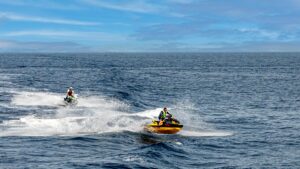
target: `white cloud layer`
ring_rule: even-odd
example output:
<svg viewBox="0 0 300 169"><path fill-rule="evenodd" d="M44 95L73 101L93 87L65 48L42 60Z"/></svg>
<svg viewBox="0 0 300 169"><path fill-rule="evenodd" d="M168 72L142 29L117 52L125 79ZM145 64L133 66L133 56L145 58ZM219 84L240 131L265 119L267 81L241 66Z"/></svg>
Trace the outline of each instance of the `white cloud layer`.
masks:
<svg viewBox="0 0 300 169"><path fill-rule="evenodd" d="M82 0L83 2L99 7L111 9L123 11L135 12L142 13L150 13L157 12L157 11L159 7L152 4L146 3L143 1L132 1L125 3L112 3L108 1L90 0Z"/></svg>
<svg viewBox="0 0 300 169"><path fill-rule="evenodd" d="M116 33L98 32L78 31L55 30L23 30L23 31L3 32L1 33L0 37L14 37L27 36L34 37L32 36L39 37L46 37L54 39L65 39L63 38L72 39L90 40L95 41L104 41L108 42L108 41L112 42L115 41L119 42L121 41L125 41L129 38L125 35L121 35Z"/></svg>
<svg viewBox="0 0 300 169"><path fill-rule="evenodd" d="M37 22L44 23L64 24L69 25L76 25L87 26L100 25L100 23L94 22L88 22L76 20L63 19L57 18L50 18L33 16L16 14L15 13L1 12L0 13L0 19L5 19L17 21Z"/></svg>

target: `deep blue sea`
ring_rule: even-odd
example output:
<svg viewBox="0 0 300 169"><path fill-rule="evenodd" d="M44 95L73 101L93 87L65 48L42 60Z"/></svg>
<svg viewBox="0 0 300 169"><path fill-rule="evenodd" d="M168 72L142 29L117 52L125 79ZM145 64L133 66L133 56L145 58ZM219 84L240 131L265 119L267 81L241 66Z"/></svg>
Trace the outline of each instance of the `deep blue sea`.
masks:
<svg viewBox="0 0 300 169"><path fill-rule="evenodd" d="M300 168L300 53L127 53L51 54L0 54L0 168L143 168ZM157 117L163 107L168 107L170 112L184 125L183 130L173 136L144 132L143 127ZM69 85L73 87L78 95L78 106L62 106L64 96Z"/></svg>

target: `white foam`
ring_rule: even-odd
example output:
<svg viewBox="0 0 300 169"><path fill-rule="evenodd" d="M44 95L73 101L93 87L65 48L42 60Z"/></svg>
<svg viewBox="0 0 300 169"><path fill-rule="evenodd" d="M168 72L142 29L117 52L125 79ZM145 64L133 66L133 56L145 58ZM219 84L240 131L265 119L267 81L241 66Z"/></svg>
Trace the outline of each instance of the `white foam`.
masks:
<svg viewBox="0 0 300 169"><path fill-rule="evenodd" d="M152 119L157 119L158 116L160 111L161 111L161 108L157 108L152 110L148 110L141 112L135 113L134 115L147 118Z"/></svg>
<svg viewBox="0 0 300 169"><path fill-rule="evenodd" d="M234 133L222 131L200 131L202 130L196 131L182 130L179 134L183 136L201 137L219 137L230 136Z"/></svg>
<svg viewBox="0 0 300 169"><path fill-rule="evenodd" d="M117 100L105 98L106 97L94 96L88 96L86 97L82 96L84 97L79 97L78 102L78 106L81 106L90 108L94 108L111 109L115 109L113 110L119 109L126 110L130 107L128 105L124 103Z"/></svg>
<svg viewBox="0 0 300 169"><path fill-rule="evenodd" d="M62 102L64 95L55 93L45 92L21 92L13 96L11 104L23 109L23 106L33 106L34 109L38 108L42 111L35 115L27 115L15 120L8 120L3 122L0 126L1 131L0 136L51 136L55 135L68 136L92 134L99 134L109 132L120 132L124 131L141 132L146 124L151 122L151 119L156 119L162 108L157 108L141 112L133 113L128 112L128 105L120 101L99 96L83 96L79 97L77 106L73 108L68 108L58 107L55 109L47 109L41 108L38 106L56 106ZM198 137L203 136L226 136L231 135L230 133L216 130L206 123L197 115L189 112L197 110L193 107L185 103L185 107L176 105L170 108L173 115L177 117L184 125L184 129L178 134L185 136L194 136ZM208 128L211 130L203 130Z"/></svg>
<svg viewBox="0 0 300 169"><path fill-rule="evenodd" d="M11 104L19 106L56 106L63 103L63 99L61 99L65 96L63 95L47 92L19 92L19 93L13 96Z"/></svg>
<svg viewBox="0 0 300 169"><path fill-rule="evenodd" d="M61 105L65 105L63 103L63 99L65 96L64 94L60 94L48 92L20 92L18 93L13 96L11 104L19 106L49 106L56 107ZM109 99L104 98L106 97L94 96L83 96L78 98L78 105L76 106L83 107L92 108L113 109L127 109L128 105L117 100Z"/></svg>
<svg viewBox="0 0 300 169"><path fill-rule="evenodd" d="M175 142L176 145L184 145L180 142Z"/></svg>
<svg viewBox="0 0 300 169"><path fill-rule="evenodd" d="M72 108L57 107L57 109L52 109L40 108L41 112L38 114L25 116L15 120L4 121L0 126L3 130L0 134L2 136L41 136L64 135L75 135L99 133L110 132L118 132L127 130L136 132L142 130L142 125L146 123L143 119L139 120L136 120L135 116L124 111L128 109L128 105L117 100L105 98L100 96L84 96L79 99L79 103L76 107ZM21 92L13 96L11 104L24 108L21 106L33 106L32 109L39 108L39 106L57 106L63 99L63 95L47 92ZM43 114L47 111L46 115Z"/></svg>
<svg viewBox="0 0 300 169"><path fill-rule="evenodd" d="M138 132L141 130L143 125L147 121L139 120L137 121L128 114L122 113L112 112L106 111L108 112L98 112L90 116L70 116L55 118L41 118L33 116L26 116L16 120L6 121L1 125L6 127L7 129L1 132L0 135L3 136L15 135L18 136L40 136L63 135L77 135L98 133L115 132L127 131Z"/></svg>

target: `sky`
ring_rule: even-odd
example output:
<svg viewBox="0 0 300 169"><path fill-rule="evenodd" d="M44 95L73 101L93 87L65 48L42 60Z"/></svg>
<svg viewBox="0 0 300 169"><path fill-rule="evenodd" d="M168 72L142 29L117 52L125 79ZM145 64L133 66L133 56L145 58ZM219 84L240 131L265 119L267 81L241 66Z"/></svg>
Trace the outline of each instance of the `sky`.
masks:
<svg viewBox="0 0 300 169"><path fill-rule="evenodd" d="M300 52L300 0L178 0L10 0L0 0L0 52Z"/></svg>

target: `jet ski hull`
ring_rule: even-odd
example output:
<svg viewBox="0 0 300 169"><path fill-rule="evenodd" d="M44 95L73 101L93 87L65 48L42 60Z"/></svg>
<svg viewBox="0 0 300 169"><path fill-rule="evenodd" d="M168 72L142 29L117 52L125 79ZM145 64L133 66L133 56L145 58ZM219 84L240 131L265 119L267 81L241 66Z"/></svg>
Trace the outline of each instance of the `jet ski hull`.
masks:
<svg viewBox="0 0 300 169"><path fill-rule="evenodd" d="M66 97L68 98L64 98L64 102L66 106L71 105L69 106L73 106L77 105L78 101L77 102L77 97L70 98Z"/></svg>
<svg viewBox="0 0 300 169"><path fill-rule="evenodd" d="M166 134L175 134L179 132L182 128L183 127L160 127L156 126L156 127L151 126L151 127L148 126L144 128L146 129L146 130L153 133Z"/></svg>
<svg viewBox="0 0 300 169"><path fill-rule="evenodd" d="M184 125L176 124L167 124L159 125L157 121L153 122L153 123L146 126L145 127L144 129L149 132L153 133L166 134L175 134L182 130L183 126Z"/></svg>

